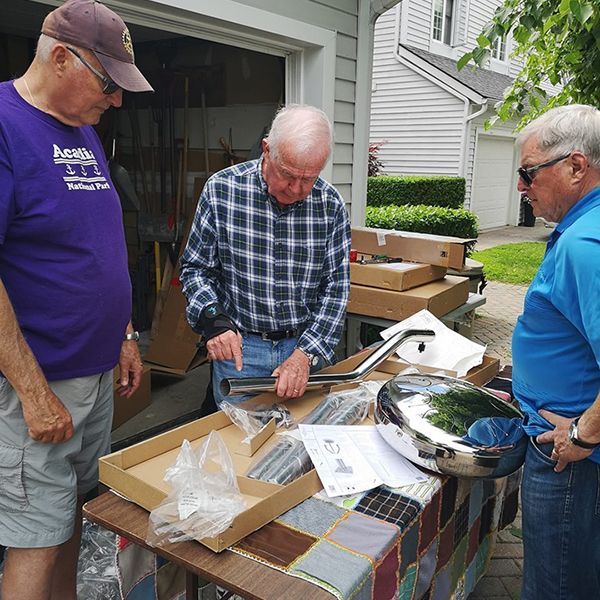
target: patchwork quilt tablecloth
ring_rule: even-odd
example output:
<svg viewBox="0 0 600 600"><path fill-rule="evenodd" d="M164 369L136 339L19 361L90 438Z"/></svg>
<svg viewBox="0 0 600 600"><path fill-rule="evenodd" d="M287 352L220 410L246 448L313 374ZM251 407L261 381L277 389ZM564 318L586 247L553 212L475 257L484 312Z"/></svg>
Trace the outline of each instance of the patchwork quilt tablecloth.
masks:
<svg viewBox="0 0 600 600"><path fill-rule="evenodd" d="M329 499L322 493L310 498L242 540L230 550L296 577L300 577L325 589L340 600L461 600L467 597L485 571L494 549L496 533L513 521L517 513L520 476L520 472L501 480L473 480L431 475L427 482L395 489L379 488L351 498ZM117 535L114 562L119 593L116 597L126 600L173 600L183 598L184 576L183 570Z"/></svg>
<svg viewBox="0 0 600 600"><path fill-rule="evenodd" d="M396 489L378 488L362 495L336 503L321 494L307 500L241 541L232 550L294 576L308 580L326 589L339 599L374 600L411 599L443 600L466 598L484 573L494 548L496 532L514 520L517 511L519 478L519 473L502 480L473 480L431 476L428 482Z"/></svg>

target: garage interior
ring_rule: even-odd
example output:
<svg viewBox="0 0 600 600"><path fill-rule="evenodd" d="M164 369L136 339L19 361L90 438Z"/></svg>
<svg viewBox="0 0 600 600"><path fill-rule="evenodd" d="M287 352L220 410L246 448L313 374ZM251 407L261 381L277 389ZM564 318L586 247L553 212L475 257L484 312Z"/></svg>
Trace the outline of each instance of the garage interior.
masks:
<svg viewBox="0 0 600 600"><path fill-rule="evenodd" d="M181 341L186 352L196 355L195 342L197 338L181 318L161 324L161 319L174 311L182 316L182 294L177 288L176 264L202 188L208 177L222 168L260 155L260 142L278 107L285 102L286 59L281 53L267 54L248 49L128 23L134 44L136 63L155 89L154 93L135 94L124 92L122 108L107 111L96 128L111 164L111 175L121 199L133 294L133 325L141 334L141 350L172 356L178 355ZM205 363L190 371L192 357L183 357L183 363L152 371L150 405L150 375L148 371L146 408L133 418L131 413L143 406L129 406L120 418L128 421L113 431L113 442L124 445L197 415L208 378L208 367ZM0 7L0 76L2 81L19 77L31 62L42 21L52 6L28 0L15 0Z"/></svg>

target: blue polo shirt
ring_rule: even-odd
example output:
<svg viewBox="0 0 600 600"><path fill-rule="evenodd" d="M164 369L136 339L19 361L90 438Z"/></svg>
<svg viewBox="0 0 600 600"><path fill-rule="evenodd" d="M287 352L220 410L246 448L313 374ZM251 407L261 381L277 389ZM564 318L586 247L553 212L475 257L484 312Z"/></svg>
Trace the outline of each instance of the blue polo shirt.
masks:
<svg viewBox="0 0 600 600"><path fill-rule="evenodd" d="M550 237L542 263L525 297L524 311L517 321L512 340L514 393L527 417L525 430L531 437L554 428L537 413L541 408L568 417L580 416L594 401L600 389L600 186L579 200L562 219ZM591 455L596 462L600 462L600 450Z"/></svg>

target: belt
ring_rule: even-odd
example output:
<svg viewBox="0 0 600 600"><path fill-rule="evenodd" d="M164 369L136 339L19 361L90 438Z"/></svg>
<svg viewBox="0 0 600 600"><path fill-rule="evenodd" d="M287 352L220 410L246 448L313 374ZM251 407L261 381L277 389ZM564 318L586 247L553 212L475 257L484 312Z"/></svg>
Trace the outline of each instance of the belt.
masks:
<svg viewBox="0 0 600 600"><path fill-rule="evenodd" d="M298 329L293 329L289 330L285 330L268 332L246 332L250 335L258 336L267 341L279 341L285 339L296 337L298 334Z"/></svg>

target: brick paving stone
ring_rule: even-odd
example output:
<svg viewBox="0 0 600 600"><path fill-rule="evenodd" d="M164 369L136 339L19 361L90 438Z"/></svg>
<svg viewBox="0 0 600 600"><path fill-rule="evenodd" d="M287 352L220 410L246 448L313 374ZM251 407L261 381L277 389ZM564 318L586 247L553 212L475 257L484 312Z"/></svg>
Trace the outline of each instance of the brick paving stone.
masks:
<svg viewBox="0 0 600 600"><path fill-rule="evenodd" d="M501 577L506 576L519 576L521 573L518 566L512 558L498 558L496 552L491 560L487 572L488 575Z"/></svg>

